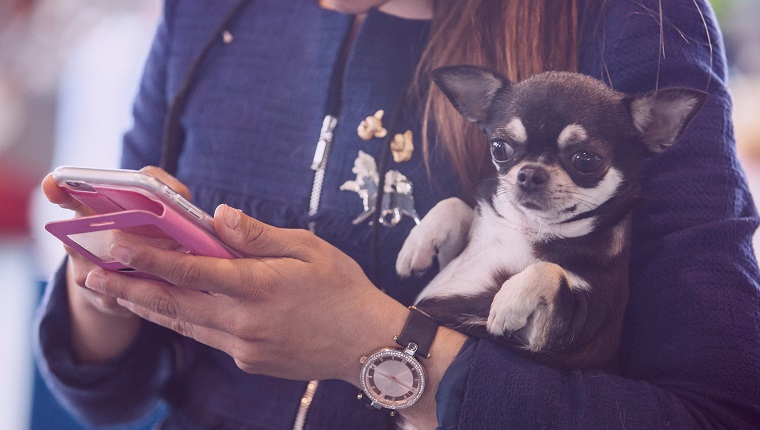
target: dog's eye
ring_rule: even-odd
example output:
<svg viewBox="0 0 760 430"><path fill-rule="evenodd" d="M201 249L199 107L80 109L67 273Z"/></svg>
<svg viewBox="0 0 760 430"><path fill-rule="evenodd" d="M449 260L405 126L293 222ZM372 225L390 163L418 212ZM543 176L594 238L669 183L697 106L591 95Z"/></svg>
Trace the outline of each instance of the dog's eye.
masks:
<svg viewBox="0 0 760 430"><path fill-rule="evenodd" d="M604 160L599 155L585 151L581 151L573 155L572 159L572 163L575 169L581 173L590 174L597 172L604 166Z"/></svg>
<svg viewBox="0 0 760 430"><path fill-rule="evenodd" d="M493 159L497 162L506 162L514 156L515 152L514 148L506 142L497 140L492 142L491 147L491 152Z"/></svg>

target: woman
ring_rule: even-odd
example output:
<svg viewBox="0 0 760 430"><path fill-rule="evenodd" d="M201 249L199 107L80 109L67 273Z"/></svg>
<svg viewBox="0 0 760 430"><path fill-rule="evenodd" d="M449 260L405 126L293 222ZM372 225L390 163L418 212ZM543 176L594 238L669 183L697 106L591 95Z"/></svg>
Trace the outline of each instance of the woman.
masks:
<svg viewBox="0 0 760 430"><path fill-rule="evenodd" d="M715 19L705 2L609 0L605 3L530 1L375 1L326 4L357 17L319 8L310 2L217 2L212 6L168 0L136 104L134 129L124 139L123 166L130 168L161 164L178 179L149 168L207 210L214 210L217 233L229 246L250 257L233 261L193 257L126 242L112 248L111 256L138 269L159 275L176 286L95 270L73 254L52 282L40 311L40 363L50 384L77 415L98 425L136 419L162 398L171 406L163 428L383 428L392 425L388 415L358 402L361 357L393 344L411 312L406 307L427 279L399 280L393 272L395 258L415 215L383 218L384 197L362 199L344 185L365 170L381 191L385 179L413 184L414 209L422 216L440 199L470 193L485 169L484 157L465 145L480 137L449 109L439 92L429 91L427 72L438 65L471 63L496 67L514 81L550 69L575 70L601 79L622 92L642 92L669 86L695 87L709 92L709 100L677 146L644 166L644 203L635 213L630 306L626 318L619 373L559 370L535 364L487 341L469 341L456 331L438 329L428 359L420 358L429 382L420 399L400 414L419 428L579 427L583 428L693 426L750 427L760 419L758 274L750 243L758 221L733 149L723 51ZM425 144L406 161L390 158L388 138L407 132ZM43 185L50 201L87 213L64 198L48 178Z"/></svg>

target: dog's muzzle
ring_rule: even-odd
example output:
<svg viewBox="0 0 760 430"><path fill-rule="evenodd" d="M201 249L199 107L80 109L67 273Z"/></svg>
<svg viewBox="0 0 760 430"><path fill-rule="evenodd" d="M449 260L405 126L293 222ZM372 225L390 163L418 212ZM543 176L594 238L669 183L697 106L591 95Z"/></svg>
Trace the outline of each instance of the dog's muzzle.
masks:
<svg viewBox="0 0 760 430"><path fill-rule="evenodd" d="M520 188L524 192L530 193L543 190L547 186L549 179L549 174L543 167L535 165L525 165L517 172L517 182Z"/></svg>

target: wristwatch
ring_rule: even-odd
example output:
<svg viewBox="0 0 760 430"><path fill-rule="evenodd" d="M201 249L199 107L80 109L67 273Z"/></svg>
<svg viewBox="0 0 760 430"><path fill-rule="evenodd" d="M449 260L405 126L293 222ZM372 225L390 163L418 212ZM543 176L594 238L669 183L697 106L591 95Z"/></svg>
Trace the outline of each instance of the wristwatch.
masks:
<svg viewBox="0 0 760 430"><path fill-rule="evenodd" d="M369 356L361 357L362 367L360 373L360 381L363 392L358 397L374 408L390 410L391 415L395 415L395 410L409 407L419 400L425 390L426 380L425 370L417 358L430 358L430 348L437 331L438 323L422 311L412 306L406 323L401 333L393 338L400 347L385 348Z"/></svg>

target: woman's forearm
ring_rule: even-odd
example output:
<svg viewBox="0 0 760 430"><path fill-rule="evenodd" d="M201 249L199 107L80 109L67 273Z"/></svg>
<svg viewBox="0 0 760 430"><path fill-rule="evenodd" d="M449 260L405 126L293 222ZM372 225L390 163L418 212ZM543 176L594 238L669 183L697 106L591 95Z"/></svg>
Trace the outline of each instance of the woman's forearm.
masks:
<svg viewBox="0 0 760 430"><path fill-rule="evenodd" d="M141 324L139 318L125 310L107 313L97 307L93 301L100 300L114 300L107 297L92 297L93 293L88 289L76 283L71 263L67 267L67 290L72 331L71 336L72 345L75 356L79 361L89 363L99 363L104 362L116 356L128 348L136 338Z"/></svg>

